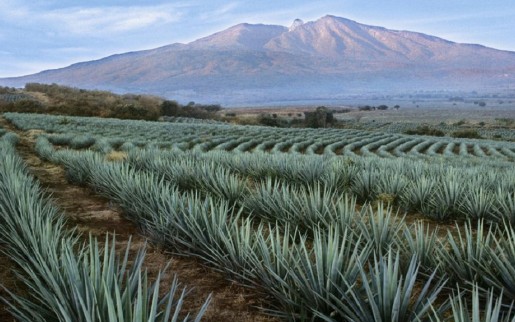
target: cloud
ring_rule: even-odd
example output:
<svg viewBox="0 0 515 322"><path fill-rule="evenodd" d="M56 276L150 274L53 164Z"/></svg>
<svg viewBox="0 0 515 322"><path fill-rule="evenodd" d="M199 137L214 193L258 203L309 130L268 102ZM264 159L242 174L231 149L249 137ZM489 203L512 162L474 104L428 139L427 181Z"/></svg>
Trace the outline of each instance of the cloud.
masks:
<svg viewBox="0 0 515 322"><path fill-rule="evenodd" d="M168 6L152 6L148 7L118 7L96 8L71 8L56 10L43 14L42 18L50 23L62 25L67 31L77 34L87 34L91 35L104 33L113 33L130 31L148 27L157 24L164 24L180 20L181 15Z"/></svg>
<svg viewBox="0 0 515 322"><path fill-rule="evenodd" d="M92 51L91 48L85 47L52 47L54 48L50 48L42 49L41 52L45 54L53 54L57 53L62 54L60 53L71 54L78 54L89 53Z"/></svg>
<svg viewBox="0 0 515 322"><path fill-rule="evenodd" d="M199 19L203 21L218 20L225 18L223 17L232 13L240 6L240 2L232 2L227 4L226 4L217 9L204 12L199 15Z"/></svg>
<svg viewBox="0 0 515 322"><path fill-rule="evenodd" d="M165 4L144 6L119 6L97 7L70 7L58 9L39 8L35 6L30 6L19 3L15 6L15 1L8 1L8 4L0 5L0 10L4 12L0 16L4 20L21 25L42 25L46 30L50 29L61 35L66 34L87 36L91 36L121 33L150 27L154 25L159 25L176 22L181 19L180 5L169 5Z"/></svg>
<svg viewBox="0 0 515 322"><path fill-rule="evenodd" d="M459 23L465 21L479 21L487 19L505 19L509 16L513 16L513 13L509 12L486 12L485 11L478 13L478 12L458 14L452 15L444 15L429 17L424 17L412 19L405 19L401 21L405 24L412 25L439 24L445 23L443 24L447 25L450 23Z"/></svg>

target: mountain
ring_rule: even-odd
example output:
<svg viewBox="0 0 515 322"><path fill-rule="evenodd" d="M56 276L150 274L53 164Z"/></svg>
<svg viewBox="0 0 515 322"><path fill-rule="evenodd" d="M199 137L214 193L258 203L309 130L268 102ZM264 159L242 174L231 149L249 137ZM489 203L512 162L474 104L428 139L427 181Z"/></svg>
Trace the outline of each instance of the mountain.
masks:
<svg viewBox="0 0 515 322"><path fill-rule="evenodd" d="M36 74L21 77L0 79L0 85L21 86L28 82L55 83L78 87L112 90L116 92L151 93L183 101L197 101L227 104L248 104L273 101L335 99L351 94L376 91L386 92L416 90L474 90L504 88L515 80L515 52L498 50L478 45L456 43L436 37L414 32L393 30L363 24L343 18L328 15L315 21L305 23L298 19L289 27L258 24L239 24L225 30L187 44L174 44L155 49L114 55L98 60L74 64L64 68L44 71Z"/></svg>

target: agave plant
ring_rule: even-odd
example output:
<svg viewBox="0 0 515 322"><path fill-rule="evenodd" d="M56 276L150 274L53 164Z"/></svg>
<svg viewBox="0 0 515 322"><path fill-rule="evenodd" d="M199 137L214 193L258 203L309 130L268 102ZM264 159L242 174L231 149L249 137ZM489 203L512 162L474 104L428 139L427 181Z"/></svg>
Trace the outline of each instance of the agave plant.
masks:
<svg viewBox="0 0 515 322"><path fill-rule="evenodd" d="M423 176L416 179L410 183L401 196L402 203L405 208L417 211L423 210L423 207L429 203L433 195L434 191L434 181Z"/></svg>
<svg viewBox="0 0 515 322"><path fill-rule="evenodd" d="M72 138L69 143L70 148L75 149L83 149L88 148L96 143L96 139L90 135L79 135Z"/></svg>
<svg viewBox="0 0 515 322"><path fill-rule="evenodd" d="M79 185L86 185L90 180L91 174L93 173L92 168L101 164L103 164L103 160L97 153L90 151L79 152L70 150L62 150L54 153L52 157L54 161L57 161L64 166L67 180L71 183Z"/></svg>
<svg viewBox="0 0 515 322"><path fill-rule="evenodd" d="M379 322L422 321L428 318L434 314L433 304L445 284L445 280L437 279L433 273L423 285L421 290L416 286L418 278L418 261L415 255L411 260L407 270L403 275L401 271L400 258L399 254L390 253L384 256L375 256L373 261L366 270L365 266L360 266L360 272L361 284L348 285L346 290L340 290L340 298L334 298L333 312L329 315L318 312L317 316L326 321L375 321ZM437 309L439 315L447 308L443 306Z"/></svg>
<svg viewBox="0 0 515 322"><path fill-rule="evenodd" d="M358 226L366 241L370 243L377 254L384 254L384 252L389 250L393 245L397 244L397 240L400 238L400 234L405 228L405 224L404 217L398 218L398 214L393 214L393 210L390 206L385 207L383 203L379 203L376 211L370 206L368 206L366 216L361 217L361 221L358 221Z"/></svg>
<svg viewBox="0 0 515 322"><path fill-rule="evenodd" d="M43 136L39 136L36 140L35 146L35 150L38 155L42 160L47 161L53 161L53 157L54 149L47 137Z"/></svg>
<svg viewBox="0 0 515 322"><path fill-rule="evenodd" d="M402 195L408 183L408 181L404 175L399 174L395 172L391 172L389 173L383 173L380 179L377 188L378 193L383 194L387 194L393 196L397 199Z"/></svg>
<svg viewBox="0 0 515 322"><path fill-rule="evenodd" d="M11 150L5 149L0 142L1 157L0 170L0 239L7 247L5 254L11 257L18 267L16 273L19 279L31 291L26 299L9 292L12 301L8 303L14 316L22 321L176 321L180 319L189 320L189 314L183 311L182 305L187 291L180 292L176 278L169 291L162 296L159 288L162 272L159 272L155 283L150 283L146 272L142 270L145 250L141 249L132 262L132 268L129 262L130 243L122 260L117 255L114 236L111 243L106 239L104 252L100 251L100 244L94 238L81 247L74 232L65 230L65 222L58 209L52 204L37 182L29 176L22 160ZM209 298L194 319L199 321L208 305Z"/></svg>
<svg viewBox="0 0 515 322"><path fill-rule="evenodd" d="M247 181L228 170L223 167L200 165L196 167L195 173L197 173L200 189L209 194L228 201L232 204L239 202L246 196L248 192Z"/></svg>
<svg viewBox="0 0 515 322"><path fill-rule="evenodd" d="M346 290L348 285L354 284L359 276L361 265L370 256L371 244L360 245L362 236L357 236L348 228L339 233L339 229L331 229L326 232L315 231L312 248L308 250L306 243L300 243L298 247L298 261L295 261L288 278L290 286L290 294L294 294L295 302L309 309L310 313L317 315L323 312L329 315L334 312L333 306L339 304L333 301L340 296L342 291Z"/></svg>
<svg viewBox="0 0 515 322"><path fill-rule="evenodd" d="M481 187L477 188L465 189L466 191L463 193L464 197L462 201L459 206L462 213L467 217L474 219L488 219L493 217L494 209L494 195L488 191L486 191Z"/></svg>
<svg viewBox="0 0 515 322"><path fill-rule="evenodd" d="M436 257L436 251L439 246L438 241L438 228L432 231L430 227L422 222L416 222L410 226L406 226L403 231L404 238L396 239L397 248L400 249L404 259L408 258L411 259L413 255L415 255L420 265L420 270L425 273L432 272L437 268L439 263Z"/></svg>
<svg viewBox="0 0 515 322"><path fill-rule="evenodd" d="M266 181L261 183L249 197L245 199L245 206L248 211L249 212L271 221L293 222L292 214L288 206L292 199L296 195L297 189L286 184L267 178Z"/></svg>
<svg viewBox="0 0 515 322"><path fill-rule="evenodd" d="M191 253L203 258L207 261L216 264L216 261L211 258L212 253L221 252L228 254L224 247L224 239L229 238L237 224L242 211L233 211L228 202L215 199L209 197L204 199L196 195L189 195L183 204L183 208L178 211L182 213L178 215L175 221L175 236L169 236L169 240L187 250Z"/></svg>
<svg viewBox="0 0 515 322"><path fill-rule="evenodd" d="M463 195L464 189L464 184L457 178L457 174L451 171L451 175L442 178L442 180L439 184L433 196L432 202L434 206L434 209L437 209L438 213L442 214L442 218L438 218L440 219L451 216L457 213L459 203Z"/></svg>
<svg viewBox="0 0 515 322"><path fill-rule="evenodd" d="M332 190L335 190L341 192L346 192L348 191L355 176L359 171L358 166L354 164L354 161L348 159L344 160L341 160L334 162L331 171L327 171L322 179L324 185L328 187Z"/></svg>
<svg viewBox="0 0 515 322"><path fill-rule="evenodd" d="M67 146L69 145L74 136L70 134L59 134L57 135L53 135L48 137L49 141L54 145Z"/></svg>
<svg viewBox="0 0 515 322"><path fill-rule="evenodd" d="M113 149L113 148L108 140L104 138L98 138L95 143L91 148L93 150L98 152L102 154L107 154L114 150Z"/></svg>
<svg viewBox="0 0 515 322"><path fill-rule="evenodd" d="M510 193L505 191L499 188L495 196L497 207L495 207L495 215L499 221L504 221L510 225L515 226L515 192Z"/></svg>
<svg viewBox="0 0 515 322"><path fill-rule="evenodd" d="M492 246L486 249L488 261L484 261L480 262L482 275L487 284L493 288L498 294L504 293L504 294L508 301L515 301L515 266L512 264L515 263L515 228L506 225L500 234L492 238L493 240Z"/></svg>
<svg viewBox="0 0 515 322"><path fill-rule="evenodd" d="M71 244L64 245L57 257L39 258L39 262L31 264L17 261L22 269L18 274L21 279L32 291L29 299L9 293L13 300L10 306L15 318L26 321L46 321L50 320L69 321L184 321L190 321L189 313L185 312L182 305L188 293L185 289L180 290L180 284L175 276L169 289L161 295L160 285L164 271L158 272L155 282L151 283L147 273L143 268L145 249L140 249L133 260L129 260L130 241L122 258L118 258L114 235L111 244L107 238L102 251L96 239L90 239L89 243L76 254ZM211 301L209 296L193 319L199 322ZM36 253L37 258L43 254Z"/></svg>
<svg viewBox="0 0 515 322"><path fill-rule="evenodd" d="M299 320L308 320L313 318L316 312L325 312L330 315L335 299L339 297L341 290L346 289L346 285L354 283L359 275L359 262L366 260L370 253L371 247L366 245L362 247L361 237L355 235L349 227L343 231L338 227L327 229L315 230L312 242L296 230L292 231L289 226L285 226L284 235L277 229L272 229L268 237L262 234L258 239L257 247L249 258L259 289L273 297L273 304L276 310L271 310L272 314L287 318Z"/></svg>
<svg viewBox="0 0 515 322"><path fill-rule="evenodd" d="M128 152L128 153L132 152L136 150L136 146L132 142L128 141L130 142L124 142L119 148L120 151Z"/></svg>
<svg viewBox="0 0 515 322"><path fill-rule="evenodd" d="M463 294L466 292L460 292L459 287L457 292L450 297L451 315L446 318L436 315L430 319L434 322L452 321L455 322L512 322L515 317L515 311L512 305L507 307L503 307L503 301L502 294L498 297L496 297L493 291L484 292L475 284L472 289L471 294ZM481 299L486 299L486 302L485 302ZM467 299L471 299L470 303Z"/></svg>
<svg viewBox="0 0 515 322"><path fill-rule="evenodd" d="M441 264L440 269L444 273L454 282L458 283L464 281L474 282L484 286L484 276L482 267L489 265L490 261L488 257L492 252L494 232L491 228L486 228L484 223L481 219L474 228L470 222L466 222L462 233L461 227L457 226L455 232L448 231L446 242L439 242L440 246L437 249L437 255Z"/></svg>
<svg viewBox="0 0 515 322"><path fill-rule="evenodd" d="M372 169L365 169L356 175L351 185L351 190L361 201L374 200L377 194L377 186L379 181L380 175L378 170Z"/></svg>
<svg viewBox="0 0 515 322"><path fill-rule="evenodd" d="M101 194L120 204L125 211L125 215L130 219L137 223L142 223L159 211L166 210L175 214L179 204L178 197L179 193L176 187L165 181L159 176L152 173L136 171L128 165L123 163L110 163L99 161L90 164L90 169L91 185Z"/></svg>
<svg viewBox="0 0 515 322"><path fill-rule="evenodd" d="M304 185L312 185L321 181L325 174L330 169L330 165L326 158L317 156L313 156L311 157L305 157L301 160L290 157L287 163L284 163L285 167L276 172L280 174L279 177L288 181Z"/></svg>
<svg viewBox="0 0 515 322"><path fill-rule="evenodd" d="M306 310L302 305L298 305L298 300L293 296L291 284L287 280L293 264L298 258L295 245L298 241L302 243L306 241L306 236L300 233L297 229L287 224L280 227L272 225L265 226L265 230L260 230L255 236L255 244L252 251L246 254L246 266L252 268L245 273L249 278L247 282L258 291L273 299L269 308L266 309L270 314L284 317L305 314Z"/></svg>
<svg viewBox="0 0 515 322"><path fill-rule="evenodd" d="M274 222L276 221L301 226L307 229L312 229L318 225L329 227L334 224L339 223L343 225L350 224L355 213L355 199L347 196L341 196L336 192L329 189L318 184L314 186L304 187L305 186L298 187L267 179L267 181L258 186L256 191L245 200L245 206L248 211L269 221Z"/></svg>

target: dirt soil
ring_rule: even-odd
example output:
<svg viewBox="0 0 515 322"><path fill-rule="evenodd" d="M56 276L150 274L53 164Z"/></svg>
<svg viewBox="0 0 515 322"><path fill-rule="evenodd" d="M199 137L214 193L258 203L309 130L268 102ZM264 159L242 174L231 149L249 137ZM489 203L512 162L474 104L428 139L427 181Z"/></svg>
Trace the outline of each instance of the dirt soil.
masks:
<svg viewBox="0 0 515 322"><path fill-rule="evenodd" d="M67 182L63 168L40 159L34 151L34 145L37 131L22 132L17 130L3 118L0 118L0 126L20 136L20 141L17 148L20 155L25 161L33 175L39 180L44 188L51 194L55 204L63 210L70 227L76 227L87 239L89 234L99 237L99 240L105 240L106 233L114 233L121 252L132 235L131 251L135 253L146 241L145 237L139 234L137 227L129 221L123 218L123 212L108 200L95 194L90 188L71 185ZM171 260L171 264L164 279L164 286L169 285L176 274L182 286L186 286L191 290L184 308L194 312L201 307L208 295L212 293L212 300L208 310L203 320L216 322L223 321L278 321L261 312L257 307L264 305L264 299L254 292L229 281L221 274L204 266L196 259L172 256L149 244L147 250L146 267L153 277ZM10 289L17 290L17 282L12 273L13 263L4 255L0 253L0 283ZM0 303L0 321L5 322L14 321L13 317L6 311L6 306ZM0 297L7 294L0 288Z"/></svg>
<svg viewBox="0 0 515 322"><path fill-rule="evenodd" d="M10 290L19 290L16 279L12 270L14 264L9 258L2 253L0 256L0 283L5 287ZM11 314L7 310L8 307L2 302L0 302L0 321L5 322L10 322L15 320ZM0 288L0 297L7 297L8 293L2 288ZM5 249L4 247L0 247L0 251L4 251Z"/></svg>

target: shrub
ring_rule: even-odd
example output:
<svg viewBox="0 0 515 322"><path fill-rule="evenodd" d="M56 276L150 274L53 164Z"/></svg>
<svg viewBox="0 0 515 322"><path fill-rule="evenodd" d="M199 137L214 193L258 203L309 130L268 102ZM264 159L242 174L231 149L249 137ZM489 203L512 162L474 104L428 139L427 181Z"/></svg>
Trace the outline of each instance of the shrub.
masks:
<svg viewBox="0 0 515 322"><path fill-rule="evenodd" d="M467 138L478 139L482 139L482 137L478 132L477 130L459 130L461 131L456 131L451 134L452 137L459 138Z"/></svg>
<svg viewBox="0 0 515 322"><path fill-rule="evenodd" d="M258 118L258 123L262 125L276 127L285 127L288 125L286 120L279 118L266 114L260 114Z"/></svg>
<svg viewBox="0 0 515 322"><path fill-rule="evenodd" d="M418 126L417 128L413 129L406 130L404 133L410 135L421 135L436 136L441 137L446 135L443 131L424 125L425 126Z"/></svg>

